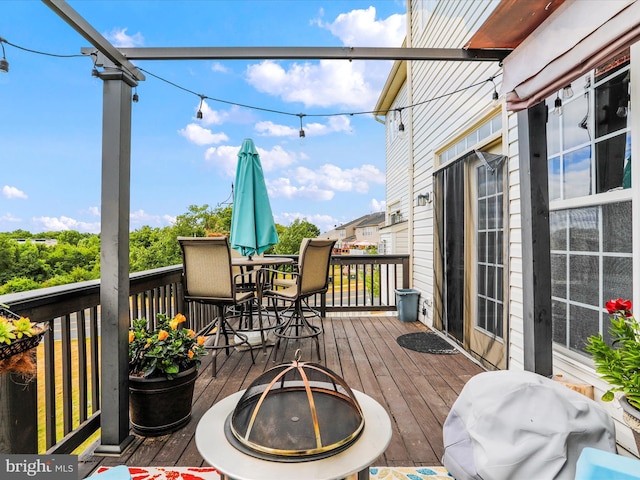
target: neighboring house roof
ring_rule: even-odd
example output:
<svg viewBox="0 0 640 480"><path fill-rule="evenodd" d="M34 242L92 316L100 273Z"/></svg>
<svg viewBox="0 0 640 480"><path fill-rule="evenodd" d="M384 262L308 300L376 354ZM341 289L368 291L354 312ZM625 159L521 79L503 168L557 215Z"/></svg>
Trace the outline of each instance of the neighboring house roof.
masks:
<svg viewBox="0 0 640 480"><path fill-rule="evenodd" d="M336 227L332 230L330 232L336 232L344 230L359 228L367 226L372 226L384 224L385 220L385 212L376 212L376 213L364 215L346 223ZM329 232L326 232L321 235L324 238ZM347 242L349 237L341 240ZM355 234L351 236L355 238Z"/></svg>
<svg viewBox="0 0 640 480"><path fill-rule="evenodd" d="M357 227L373 226L378 225L385 222L385 212L376 212L378 213L371 214L364 217L357 225Z"/></svg>

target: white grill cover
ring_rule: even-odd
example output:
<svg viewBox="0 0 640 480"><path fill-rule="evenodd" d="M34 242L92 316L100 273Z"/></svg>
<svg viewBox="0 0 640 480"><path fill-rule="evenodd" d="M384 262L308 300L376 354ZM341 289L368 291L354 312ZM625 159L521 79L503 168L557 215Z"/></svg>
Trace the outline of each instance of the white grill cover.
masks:
<svg viewBox="0 0 640 480"><path fill-rule="evenodd" d="M587 446L616 453L614 422L605 410L591 399L543 376L526 371L497 371L478 374L467 383L450 411L443 428L444 448L443 464L456 480L479 479L485 480L514 479L574 479L577 460L583 448Z"/></svg>

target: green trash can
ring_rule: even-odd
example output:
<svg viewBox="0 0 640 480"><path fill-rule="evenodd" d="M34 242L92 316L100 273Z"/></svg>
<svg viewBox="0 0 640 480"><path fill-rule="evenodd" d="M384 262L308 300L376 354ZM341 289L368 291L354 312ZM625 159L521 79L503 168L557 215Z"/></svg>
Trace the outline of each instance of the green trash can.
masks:
<svg viewBox="0 0 640 480"><path fill-rule="evenodd" d="M395 289L396 297L396 304L399 320L403 322L414 322L418 320L418 308L420 292L414 289Z"/></svg>

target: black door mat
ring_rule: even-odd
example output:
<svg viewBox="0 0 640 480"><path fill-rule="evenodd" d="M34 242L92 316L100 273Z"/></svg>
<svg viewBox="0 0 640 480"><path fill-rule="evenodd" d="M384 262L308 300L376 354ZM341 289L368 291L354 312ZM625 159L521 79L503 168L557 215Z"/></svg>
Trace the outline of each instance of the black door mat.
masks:
<svg viewBox="0 0 640 480"><path fill-rule="evenodd" d="M405 334L397 337L397 343L404 348L423 353L440 354L454 354L459 353L458 349L437 334L432 332L420 332L416 333Z"/></svg>

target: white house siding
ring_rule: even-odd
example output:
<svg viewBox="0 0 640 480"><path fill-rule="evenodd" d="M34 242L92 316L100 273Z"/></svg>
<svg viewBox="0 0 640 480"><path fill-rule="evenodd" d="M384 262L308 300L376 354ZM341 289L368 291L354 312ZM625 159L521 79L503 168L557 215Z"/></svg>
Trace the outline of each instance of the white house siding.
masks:
<svg viewBox="0 0 640 480"><path fill-rule="evenodd" d="M508 168L508 193L509 197L508 218L509 231L508 244L509 271L508 275L509 281L509 335L507 340L509 346L508 369L524 370L523 323L523 293L522 260L520 190L520 181L517 126L517 114L509 114L507 122L502 123L507 125L506 132L509 159Z"/></svg>
<svg viewBox="0 0 640 480"><path fill-rule="evenodd" d="M390 214L399 210L403 219L409 218L408 189L409 181L411 177L409 152L407 135L398 132L399 116L394 112L389 112L386 117L387 140L386 145L386 194L387 216L387 226L391 223ZM392 106L394 108L408 104L407 87L406 82L399 92ZM408 246L399 245L397 236L393 242L393 249L388 253L407 253ZM402 119L406 129L409 130L409 118L403 115Z"/></svg>
<svg viewBox="0 0 640 480"><path fill-rule="evenodd" d="M438 162L437 154L450 146L464 131L482 118L490 102L492 87L487 84L434 101L429 100L476 83L500 72L499 67L493 63L437 62L413 62L408 69L410 90L406 83L396 99L395 108L425 102L403 112L403 121L409 125L413 150L413 184L407 184L406 170L398 170L399 158L388 157L387 179L388 189L387 202L393 202L402 197L402 205L412 214L408 219L411 224L412 239L408 239L412 256L412 286L421 292L421 301L427 308L427 316L419 319L430 326L433 320L433 303L434 229L433 204L415 206L415 197L421 193L433 193L433 174ZM508 270L508 369L524 370L523 288L519 151L517 125L517 115L503 113L503 148L508 157L508 177L507 182ZM486 19L498 2L446 1L411 0L412 18L410 23L414 31L408 32L408 47L460 48ZM565 380L595 386L595 397L616 421L617 441L621 448L620 453L638 454L631 431L623 423L618 402L602 403L599 399L608 386L595 373L592 365L584 358L556 346L553 355L554 375L562 374ZM437 3L434 13L425 21L420 9L422 5ZM632 97L640 99L640 81L632 84ZM632 78L640 78L640 61L632 65ZM633 142L634 156L638 149L639 142ZM635 189L634 198L637 203L640 196ZM634 132L640 131L637 123L632 128ZM500 92L500 76L495 81Z"/></svg>
<svg viewBox="0 0 640 480"><path fill-rule="evenodd" d="M499 66L492 62L413 62L408 71L413 83L413 104L443 96L440 100L429 101L410 110L408 116L413 127L413 198L407 200L415 204L416 196L421 193L433 193L433 177L436 152L443 149L458 135L478 121L490 105L493 86L487 82L467 91L447 96L451 92L485 80L501 71ZM412 0L411 47L462 48L499 2L462 2L440 1L426 24L422 25L421 12L422 0ZM412 286L421 292L421 301L427 310L427 315L419 319L430 326L433 321L434 214L433 203L425 206L414 206L411 219L413 232L412 259ZM393 173L387 172L389 181Z"/></svg>

